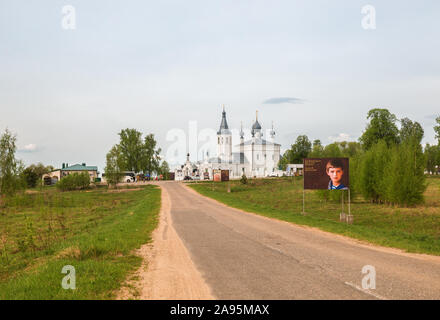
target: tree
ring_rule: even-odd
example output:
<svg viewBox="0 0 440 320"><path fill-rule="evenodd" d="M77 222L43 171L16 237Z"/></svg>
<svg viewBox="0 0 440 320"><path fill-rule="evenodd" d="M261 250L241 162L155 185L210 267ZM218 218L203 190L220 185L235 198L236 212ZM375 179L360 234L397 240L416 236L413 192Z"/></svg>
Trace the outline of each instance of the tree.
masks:
<svg viewBox="0 0 440 320"><path fill-rule="evenodd" d="M421 143L422 140L424 135L424 131L422 127L418 122L414 121L415 122L412 121L408 118L405 118L401 119L401 128L399 133L401 142L414 138L416 139L416 142Z"/></svg>
<svg viewBox="0 0 440 320"><path fill-rule="evenodd" d="M434 127L435 135L436 133L435 137L438 141L438 146L440 146L440 117L439 115L436 119L436 121L437 125L435 126Z"/></svg>
<svg viewBox="0 0 440 320"><path fill-rule="evenodd" d="M110 185L116 186L124 175L123 170L124 172L125 166L125 160L121 152L121 149L119 145L114 145L111 150L107 153L106 158L105 176L107 183Z"/></svg>
<svg viewBox="0 0 440 320"><path fill-rule="evenodd" d="M384 193L386 189L384 189L385 181L385 173L391 173L386 169L390 160L390 154L388 146L384 140L381 140L372 146L362 157L359 163L358 174L359 183L357 184L360 192L364 198L373 202L382 202L385 200Z"/></svg>
<svg viewBox="0 0 440 320"><path fill-rule="evenodd" d="M313 141L313 146L311 151L308 157L315 158L322 157L324 149L324 148L320 140L318 139L317 139Z"/></svg>
<svg viewBox="0 0 440 320"><path fill-rule="evenodd" d="M376 203L381 203L385 202L390 204L407 205L413 205L423 202L423 194L426 188L424 171L425 165L425 157L417 137L413 137L406 139L400 144L389 147L384 140L381 140L360 156L356 171L357 173L356 186L364 197L366 199Z"/></svg>
<svg viewBox="0 0 440 320"><path fill-rule="evenodd" d="M361 153L362 149L361 144L358 142L350 141L343 145L343 147L341 144L341 151L343 156L351 158L356 156Z"/></svg>
<svg viewBox="0 0 440 320"><path fill-rule="evenodd" d="M424 152L426 161L426 171L430 174L438 174L438 170L437 172L436 167L437 166L440 160L440 147L436 145L431 146L430 144L426 144Z"/></svg>
<svg viewBox="0 0 440 320"><path fill-rule="evenodd" d="M423 194L426 189L424 170L425 166L425 158L423 154L422 147L418 142L416 136L410 139L405 141L400 145L393 148L390 164L386 171L387 175L385 183L387 189L385 199L390 203L402 205L412 205L422 203L424 199Z"/></svg>
<svg viewBox="0 0 440 320"><path fill-rule="evenodd" d="M324 147L323 156L326 157L342 157L342 153L340 144L339 142L335 142L333 143L328 145Z"/></svg>
<svg viewBox="0 0 440 320"><path fill-rule="evenodd" d="M159 170L159 174L163 175L163 179L166 180L170 179L169 178L170 168L167 162L167 161L164 160L160 166Z"/></svg>
<svg viewBox="0 0 440 320"><path fill-rule="evenodd" d="M291 152L290 148L289 150L286 150L280 158L279 163L278 161L278 166L279 170L283 170L283 171L287 169L287 164L289 164L289 153Z"/></svg>
<svg viewBox="0 0 440 320"><path fill-rule="evenodd" d="M32 164L26 168L23 172L24 178L26 182L27 187L28 187L32 188L37 186L39 180L41 181L43 175L53 170L53 166L45 166L41 163L36 163L38 164Z"/></svg>
<svg viewBox="0 0 440 320"><path fill-rule="evenodd" d="M29 188L35 188L39 179L39 177L37 173L30 167L27 167L23 172L24 180L25 178L26 186Z"/></svg>
<svg viewBox="0 0 440 320"><path fill-rule="evenodd" d="M372 109L368 112L367 119L370 121L361 137L359 139L362 144L364 149L367 150L369 149L380 140L384 140L389 147L395 144L399 143L399 131L395 123L396 123L397 119L395 115L390 113L387 109L382 109L376 108Z"/></svg>
<svg viewBox="0 0 440 320"><path fill-rule="evenodd" d="M12 195L16 193L20 189L24 188L24 182L21 178L24 167L22 163L15 158L16 146L16 136L11 133L7 128L4 133L0 139L0 194L5 195Z"/></svg>
<svg viewBox="0 0 440 320"><path fill-rule="evenodd" d="M298 164L302 163L304 158L307 158L309 154L312 150L312 144L306 135L301 135L297 137L296 141L292 146L291 144L291 149L287 150L283 156L286 158L282 161L288 163Z"/></svg>
<svg viewBox="0 0 440 320"><path fill-rule="evenodd" d="M295 144L291 145L291 149L286 150L282 157L280 159L278 163L278 167L282 170L286 170L288 164L298 164L302 163L304 158L308 157L312 150L312 145L310 141L306 135L301 135L297 137ZM318 139L314 142L319 141Z"/></svg>
<svg viewBox="0 0 440 320"><path fill-rule="evenodd" d="M142 152L143 146L142 137L142 133L134 129L130 129L126 128L128 129L124 129L119 133L120 139L119 147L120 153L124 162L124 166L125 170L133 171L136 173L141 171L142 167Z"/></svg>
<svg viewBox="0 0 440 320"><path fill-rule="evenodd" d="M160 148L156 149L157 142L154 138L154 134L150 134L145 137L143 147L141 153L141 162L143 171L151 177L152 172L158 172L159 170L160 157L159 156L161 150Z"/></svg>

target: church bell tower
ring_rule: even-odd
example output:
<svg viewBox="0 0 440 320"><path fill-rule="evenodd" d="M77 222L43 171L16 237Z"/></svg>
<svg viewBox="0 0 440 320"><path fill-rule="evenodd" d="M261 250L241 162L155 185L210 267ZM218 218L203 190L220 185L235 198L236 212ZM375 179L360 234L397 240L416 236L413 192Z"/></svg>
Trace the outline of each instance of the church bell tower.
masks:
<svg viewBox="0 0 440 320"><path fill-rule="evenodd" d="M229 130L226 118L226 114L224 106L223 107L222 118L220 128L218 132L217 133L218 143L217 154L221 161L222 162L226 162L228 163L232 161L232 135L230 130Z"/></svg>

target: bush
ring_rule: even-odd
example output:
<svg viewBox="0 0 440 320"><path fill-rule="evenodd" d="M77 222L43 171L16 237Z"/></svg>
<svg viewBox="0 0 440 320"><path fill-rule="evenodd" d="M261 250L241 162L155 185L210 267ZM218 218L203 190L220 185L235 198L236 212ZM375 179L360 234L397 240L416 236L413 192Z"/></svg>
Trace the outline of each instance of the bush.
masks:
<svg viewBox="0 0 440 320"><path fill-rule="evenodd" d="M248 182L248 180L245 174L243 174L240 180L241 184L242 184L246 185Z"/></svg>
<svg viewBox="0 0 440 320"><path fill-rule="evenodd" d="M356 171L356 184L364 198L375 203L384 203L408 206L419 204L423 202L423 193L426 188L424 172L424 166L426 161L420 143L412 138L398 145L387 146L385 142L381 141L371 146L371 148L360 157L359 165Z"/></svg>
<svg viewBox="0 0 440 320"><path fill-rule="evenodd" d="M32 168L28 167L23 171L23 175L26 182L26 186L29 188L35 188L37 185L38 180L39 182L39 177L37 173L32 170Z"/></svg>
<svg viewBox="0 0 440 320"><path fill-rule="evenodd" d="M6 129L5 133L0 136L0 195L6 195L10 196L15 194L18 191L24 189L25 183L22 173L24 169L23 167L23 163L15 158L16 146L16 136Z"/></svg>
<svg viewBox="0 0 440 320"><path fill-rule="evenodd" d="M90 178L88 172L83 172L79 174L75 173L67 176L61 179L56 185L59 190L64 191L70 191L80 189L80 190L88 188L90 184Z"/></svg>

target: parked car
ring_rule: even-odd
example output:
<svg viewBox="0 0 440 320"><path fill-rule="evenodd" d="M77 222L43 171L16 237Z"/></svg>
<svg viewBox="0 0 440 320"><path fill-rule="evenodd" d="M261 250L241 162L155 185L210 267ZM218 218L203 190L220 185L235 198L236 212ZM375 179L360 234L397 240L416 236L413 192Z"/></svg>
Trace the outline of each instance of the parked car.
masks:
<svg viewBox="0 0 440 320"><path fill-rule="evenodd" d="M185 176L183 180L194 180L189 176Z"/></svg>
<svg viewBox="0 0 440 320"><path fill-rule="evenodd" d="M271 177L279 177L279 175L277 173L273 172L268 176Z"/></svg>
<svg viewBox="0 0 440 320"><path fill-rule="evenodd" d="M123 177L122 180L123 182L132 183L130 182L135 182L135 178L134 177L130 175L127 175Z"/></svg>
<svg viewBox="0 0 440 320"><path fill-rule="evenodd" d="M197 175L192 179L195 180L201 180L200 176L198 175Z"/></svg>

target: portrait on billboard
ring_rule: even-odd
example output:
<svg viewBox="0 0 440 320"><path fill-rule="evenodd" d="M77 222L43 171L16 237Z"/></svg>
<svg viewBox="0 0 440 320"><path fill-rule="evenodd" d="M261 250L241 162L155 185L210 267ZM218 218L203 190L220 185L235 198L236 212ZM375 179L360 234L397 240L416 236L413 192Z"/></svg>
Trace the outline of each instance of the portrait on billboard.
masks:
<svg viewBox="0 0 440 320"><path fill-rule="evenodd" d="M347 190L349 187L349 158L306 158L304 161L304 189L317 189L340 190Z"/></svg>

